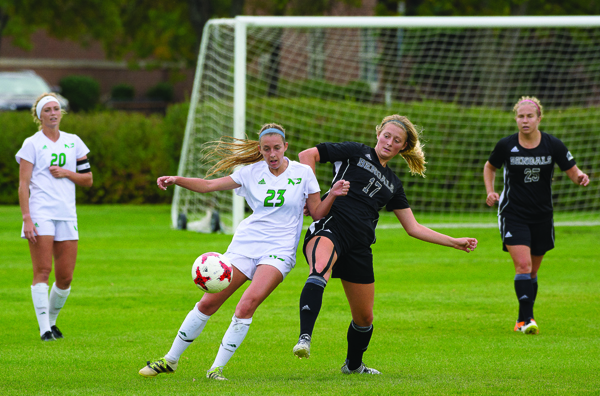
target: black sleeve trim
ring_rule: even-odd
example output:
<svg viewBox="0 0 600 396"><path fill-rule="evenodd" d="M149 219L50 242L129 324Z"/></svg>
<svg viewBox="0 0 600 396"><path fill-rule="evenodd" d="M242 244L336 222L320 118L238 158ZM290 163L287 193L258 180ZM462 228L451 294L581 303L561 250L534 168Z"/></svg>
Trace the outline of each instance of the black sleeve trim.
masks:
<svg viewBox="0 0 600 396"><path fill-rule="evenodd" d="M86 173L91 172L91 168L88 160L87 158L82 160L77 161L77 165L76 168L78 173Z"/></svg>
<svg viewBox="0 0 600 396"><path fill-rule="evenodd" d="M316 145L316 147L319 153L320 158L319 162L321 163L325 163L329 162L329 155L326 144L324 143L320 143Z"/></svg>

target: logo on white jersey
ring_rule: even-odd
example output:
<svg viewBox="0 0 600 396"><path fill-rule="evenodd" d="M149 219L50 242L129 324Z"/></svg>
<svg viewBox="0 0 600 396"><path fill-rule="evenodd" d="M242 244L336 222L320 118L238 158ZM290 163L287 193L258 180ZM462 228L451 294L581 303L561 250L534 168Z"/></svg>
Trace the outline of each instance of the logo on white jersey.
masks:
<svg viewBox="0 0 600 396"><path fill-rule="evenodd" d="M44 145L42 149L47 149L47 145Z"/></svg>
<svg viewBox="0 0 600 396"><path fill-rule="evenodd" d="M365 154L365 157L369 159L370 160L372 160L371 156L369 155L371 154Z"/></svg>
<svg viewBox="0 0 600 396"><path fill-rule="evenodd" d="M265 178L261 179L258 183L259 184L266 184L265 180L263 179Z"/></svg>
<svg viewBox="0 0 600 396"><path fill-rule="evenodd" d="M508 231L505 235L505 238L512 237L512 234L509 232Z"/></svg>
<svg viewBox="0 0 600 396"><path fill-rule="evenodd" d="M574 159L572 158L574 158L570 152L571 151L568 151L566 156L569 161Z"/></svg>
<svg viewBox="0 0 600 396"><path fill-rule="evenodd" d="M518 148L515 146L511 149L511 152L519 152Z"/></svg>

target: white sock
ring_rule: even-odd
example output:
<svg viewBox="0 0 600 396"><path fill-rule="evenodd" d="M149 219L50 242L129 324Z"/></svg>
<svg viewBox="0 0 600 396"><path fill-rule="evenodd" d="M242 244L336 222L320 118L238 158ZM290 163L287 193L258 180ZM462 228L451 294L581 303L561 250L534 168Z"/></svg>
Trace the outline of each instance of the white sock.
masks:
<svg viewBox="0 0 600 396"><path fill-rule="evenodd" d="M245 319L240 319L233 315L232 321L222 340L218 353L212 366L211 365L211 370L217 367L223 367L226 365L243 341L248 332L252 319L253 318Z"/></svg>
<svg viewBox="0 0 600 396"><path fill-rule="evenodd" d="M55 326L57 317L60 311L63 307L70 293L71 288L65 289L59 289L54 282L50 292L49 303L49 322L50 326Z"/></svg>
<svg viewBox="0 0 600 396"><path fill-rule="evenodd" d="M177 363L180 357L187 348L202 332L210 316L205 315L199 311L195 306L188 314L181 326L169 352L165 356L166 360L172 363Z"/></svg>
<svg viewBox="0 0 600 396"><path fill-rule="evenodd" d="M49 286L44 283L38 283L38 284L31 286L32 299L38 322L40 331L40 335L42 335L46 332L51 330L49 322L49 303L48 292Z"/></svg>

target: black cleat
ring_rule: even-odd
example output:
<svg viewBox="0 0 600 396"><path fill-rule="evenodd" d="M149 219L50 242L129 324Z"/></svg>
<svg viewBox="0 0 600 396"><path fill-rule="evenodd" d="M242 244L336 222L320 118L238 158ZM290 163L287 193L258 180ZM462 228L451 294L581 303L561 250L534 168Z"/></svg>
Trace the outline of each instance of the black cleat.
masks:
<svg viewBox="0 0 600 396"><path fill-rule="evenodd" d="M55 341L55 339L53 335L52 331L48 331L41 335L41 340L44 341Z"/></svg>
<svg viewBox="0 0 600 396"><path fill-rule="evenodd" d="M53 335L55 339L60 339L64 338L62 333L55 324L54 326L51 326L51 330Z"/></svg>

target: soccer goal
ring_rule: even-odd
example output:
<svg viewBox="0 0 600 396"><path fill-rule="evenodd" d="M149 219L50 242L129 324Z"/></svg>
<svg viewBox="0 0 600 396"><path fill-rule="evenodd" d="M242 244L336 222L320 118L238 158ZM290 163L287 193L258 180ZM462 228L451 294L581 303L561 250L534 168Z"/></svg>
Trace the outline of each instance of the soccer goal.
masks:
<svg viewBox="0 0 600 396"><path fill-rule="evenodd" d="M598 223L600 216L600 17L244 17L232 19L212 20L206 25L202 40L179 167L179 176L203 177L209 166L200 156L202 144L224 135L256 139L261 124L275 121L285 127L289 144L288 158L296 160L299 152L320 142L353 140L370 145L376 144L375 127L384 116L396 113L407 116L423 129L427 166L426 178L411 176L405 163L400 157L389 164L399 175L404 184L411 207L420 221L427 224L496 224L496 209L486 207L482 170L491 150L500 138L517 132L511 106L523 95L537 96L545 107L545 114L540 129L563 140L584 172L590 174L591 184L586 188L577 187L556 167L553 186L556 221ZM219 229L230 233L245 216L244 201L230 192L198 194L176 187L172 207L173 227L186 220L190 229L209 231ZM316 172L323 191L328 191L332 173L329 167L320 164ZM497 172L497 192L502 190L502 174Z"/></svg>

